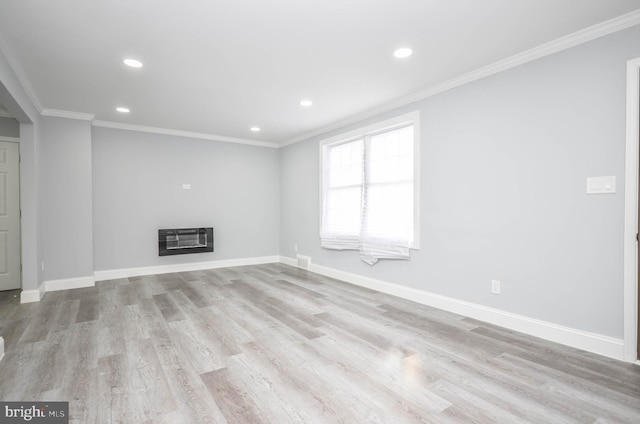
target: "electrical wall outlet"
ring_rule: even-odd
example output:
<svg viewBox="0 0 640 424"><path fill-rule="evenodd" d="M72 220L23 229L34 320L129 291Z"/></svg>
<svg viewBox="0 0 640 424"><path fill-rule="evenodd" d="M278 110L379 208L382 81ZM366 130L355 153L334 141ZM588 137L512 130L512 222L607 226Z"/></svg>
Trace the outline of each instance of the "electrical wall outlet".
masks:
<svg viewBox="0 0 640 424"><path fill-rule="evenodd" d="M498 294L498 296L501 292L501 282L498 280L491 280L491 292L494 294Z"/></svg>

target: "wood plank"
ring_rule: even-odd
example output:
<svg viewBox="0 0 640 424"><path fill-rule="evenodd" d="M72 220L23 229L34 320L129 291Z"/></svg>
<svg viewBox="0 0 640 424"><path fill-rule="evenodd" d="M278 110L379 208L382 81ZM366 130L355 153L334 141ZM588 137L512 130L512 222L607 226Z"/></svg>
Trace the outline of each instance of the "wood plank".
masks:
<svg viewBox="0 0 640 424"><path fill-rule="evenodd" d="M322 423L592 423L640 423L640 367L563 346L281 264L262 265L137 277L100 282L94 287L48 293L41 302L22 305L13 296L0 294L0 333L5 339L6 355L0 363L0 400L69 400L71 423Z"/></svg>

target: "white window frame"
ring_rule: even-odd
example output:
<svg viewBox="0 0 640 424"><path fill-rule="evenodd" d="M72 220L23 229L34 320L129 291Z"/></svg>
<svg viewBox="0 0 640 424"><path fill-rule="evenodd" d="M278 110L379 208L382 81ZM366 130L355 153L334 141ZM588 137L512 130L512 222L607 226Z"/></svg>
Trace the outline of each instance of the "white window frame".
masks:
<svg viewBox="0 0 640 424"><path fill-rule="evenodd" d="M319 160L320 164L319 171L319 233L322 232L323 219L324 189L324 158L328 147L344 143L368 136L400 128L409 125L413 125L413 154L414 166L413 187L414 191L413 196L414 203L413 220L413 240L409 248L417 251L420 247L420 143L420 115L419 111L415 111L346 132L335 136L320 140L319 147Z"/></svg>

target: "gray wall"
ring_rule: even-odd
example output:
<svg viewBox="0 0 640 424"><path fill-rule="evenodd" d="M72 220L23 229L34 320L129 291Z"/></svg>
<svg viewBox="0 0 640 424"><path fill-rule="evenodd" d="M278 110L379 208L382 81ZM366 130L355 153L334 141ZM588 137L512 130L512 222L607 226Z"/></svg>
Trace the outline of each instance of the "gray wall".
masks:
<svg viewBox="0 0 640 424"><path fill-rule="evenodd" d="M108 270L277 255L279 244L279 154L276 149L94 127L93 132L94 257L96 270ZM159 257L157 249L157 229L162 228L199 227L214 226L215 249L213 253ZM182 184L191 184L191 190L183 190Z"/></svg>
<svg viewBox="0 0 640 424"><path fill-rule="evenodd" d="M294 243L298 244L300 254L308 255L318 264L575 328L618 338L623 337L623 231L626 61L640 56L640 27L634 27L449 91L349 127L290 146L281 151L281 255L295 258ZM321 249L318 234L318 140L388 117L414 110L421 111L421 250L412 252L412 261L383 261L371 267L360 261L356 252L341 252ZM616 175L618 193L607 195L585 195L586 177ZM490 279L502 280L502 295L490 294Z"/></svg>
<svg viewBox="0 0 640 424"><path fill-rule="evenodd" d="M44 281L83 277L93 277L93 247L92 199L91 122L58 118L43 118L41 124L42 151L41 168L43 243L43 259L45 263Z"/></svg>
<svg viewBox="0 0 640 424"><path fill-rule="evenodd" d="M0 136L11 137L18 138L20 134L18 121L12 118L0 117Z"/></svg>

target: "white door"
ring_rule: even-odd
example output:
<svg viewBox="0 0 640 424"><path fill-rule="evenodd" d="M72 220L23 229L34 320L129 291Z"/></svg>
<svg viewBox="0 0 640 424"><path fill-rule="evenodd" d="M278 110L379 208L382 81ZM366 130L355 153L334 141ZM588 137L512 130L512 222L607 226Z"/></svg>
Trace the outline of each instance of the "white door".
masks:
<svg viewBox="0 0 640 424"><path fill-rule="evenodd" d="M15 142L0 141L0 291L5 290L19 289L21 285L20 225L19 170L19 144Z"/></svg>

